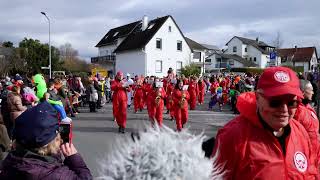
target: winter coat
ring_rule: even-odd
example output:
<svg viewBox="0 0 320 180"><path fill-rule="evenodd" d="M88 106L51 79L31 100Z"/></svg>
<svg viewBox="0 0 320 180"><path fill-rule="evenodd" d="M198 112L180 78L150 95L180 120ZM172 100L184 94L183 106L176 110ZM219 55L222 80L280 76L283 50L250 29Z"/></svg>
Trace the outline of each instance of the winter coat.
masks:
<svg viewBox="0 0 320 180"><path fill-rule="evenodd" d="M217 154L217 160L219 165L223 165L222 171L220 173L224 174L224 179L275 179L279 180L284 179L316 179L317 175L317 169L315 161L315 156L316 154L312 148L311 142L305 129L300 123L293 119L289 120L289 126L290 132L286 138L285 153L284 155L283 151L278 139L274 136L272 132L265 127L257 115L256 106L256 98L254 92L240 94L238 98L237 107L241 114L226 124L223 128L219 130L217 135L213 154Z"/></svg>
<svg viewBox="0 0 320 180"><path fill-rule="evenodd" d="M8 135L7 130L4 124L1 113L0 116L0 160L2 160L4 155L3 156L3 152L8 151L8 150L10 146L10 140Z"/></svg>
<svg viewBox="0 0 320 180"><path fill-rule="evenodd" d="M303 125L308 133L313 146L316 149L318 149L319 143L319 121L316 114L315 110L310 106L310 104L305 105L301 103L298 107L295 114L294 119L295 119Z"/></svg>
<svg viewBox="0 0 320 180"><path fill-rule="evenodd" d="M62 164L61 156L43 156L39 155L27 150L22 149L10 152L6 158L3 162L3 164L0 175L0 180L11 180L15 179L32 180L56 180L60 179L67 180L79 180L81 179L86 180L93 179L89 169L87 167L80 154L75 154L66 158Z"/></svg>
<svg viewBox="0 0 320 180"><path fill-rule="evenodd" d="M28 108L22 105L22 100L20 95L15 93L9 93L7 98L8 108L10 112L10 119L13 121L24 112L24 111Z"/></svg>

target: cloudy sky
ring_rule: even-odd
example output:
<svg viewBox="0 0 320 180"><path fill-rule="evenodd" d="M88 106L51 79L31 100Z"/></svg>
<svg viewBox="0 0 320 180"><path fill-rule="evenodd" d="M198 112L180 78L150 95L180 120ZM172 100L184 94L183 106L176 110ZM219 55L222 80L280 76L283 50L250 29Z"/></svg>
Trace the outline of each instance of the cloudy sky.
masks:
<svg viewBox="0 0 320 180"><path fill-rule="evenodd" d="M236 35L254 39L257 37L261 40L271 44L276 36L277 32L280 32L283 43L283 47L306 46L316 46L320 49L320 0L201 0L82 0L0 0L0 41L12 41L16 46L24 37L38 39L42 42L48 42L48 23L44 16L39 13L45 11L51 20L51 40L53 45L58 47L66 43L71 43L73 47L79 51L80 56L88 60L93 56L97 56L97 48L94 47L103 36L107 33L109 29L135 21L140 20L145 14L151 19L167 15L172 15L184 34L198 42L216 45L222 48L226 42Z"/></svg>

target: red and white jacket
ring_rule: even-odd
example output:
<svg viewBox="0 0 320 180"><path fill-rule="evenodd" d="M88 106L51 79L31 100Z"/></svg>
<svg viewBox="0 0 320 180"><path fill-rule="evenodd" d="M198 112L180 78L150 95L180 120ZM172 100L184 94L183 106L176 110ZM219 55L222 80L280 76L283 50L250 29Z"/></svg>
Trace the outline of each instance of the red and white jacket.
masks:
<svg viewBox="0 0 320 180"><path fill-rule="evenodd" d="M218 132L213 153L217 158L217 165L223 166L220 173L224 174L224 179L270 179L274 180L291 179L316 179L318 174L316 158L316 152L312 147L310 139L306 130L299 122L293 119L289 120L290 133L286 139L286 152L284 156L282 148L277 138L269 130L265 129L258 117L256 110L256 98L253 92L241 94L238 98L237 107L241 114L221 128Z"/></svg>

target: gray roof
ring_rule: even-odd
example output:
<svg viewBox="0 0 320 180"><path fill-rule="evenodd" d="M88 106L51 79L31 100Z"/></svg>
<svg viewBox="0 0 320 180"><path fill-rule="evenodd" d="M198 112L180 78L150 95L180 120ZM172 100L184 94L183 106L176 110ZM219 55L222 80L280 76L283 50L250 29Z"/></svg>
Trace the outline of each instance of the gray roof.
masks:
<svg viewBox="0 0 320 180"><path fill-rule="evenodd" d="M218 46L206 44L200 44L203 46L207 48L207 49L214 50L220 50L220 48Z"/></svg>
<svg viewBox="0 0 320 180"><path fill-rule="evenodd" d="M199 43L187 37L185 37L187 43L192 50L196 49L199 50L206 50L207 48L203 46Z"/></svg>

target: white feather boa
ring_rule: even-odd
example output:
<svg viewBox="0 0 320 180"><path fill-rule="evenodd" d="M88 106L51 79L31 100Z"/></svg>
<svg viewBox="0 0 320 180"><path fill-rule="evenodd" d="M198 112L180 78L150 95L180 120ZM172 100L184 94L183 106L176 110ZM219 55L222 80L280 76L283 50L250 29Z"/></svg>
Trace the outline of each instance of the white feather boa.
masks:
<svg viewBox="0 0 320 180"><path fill-rule="evenodd" d="M116 148L108 157L100 162L101 167L98 179L111 180L199 180L222 179L221 168L219 167L214 167L216 156L210 160L204 157L204 153L201 147L204 137L203 135L192 135L187 129L180 132L176 132L167 127L163 126L162 128L157 127L153 128L149 128L146 132L142 132L139 134L140 140L133 141L132 139L128 138L124 140L117 141Z"/></svg>

